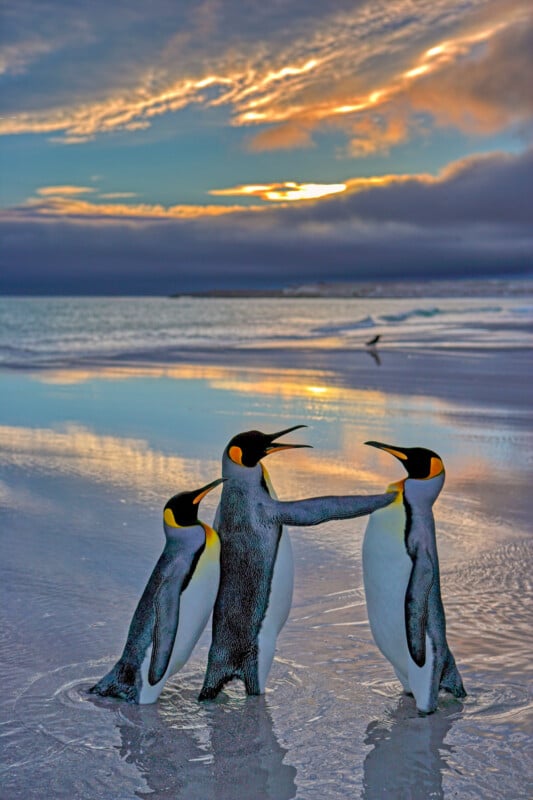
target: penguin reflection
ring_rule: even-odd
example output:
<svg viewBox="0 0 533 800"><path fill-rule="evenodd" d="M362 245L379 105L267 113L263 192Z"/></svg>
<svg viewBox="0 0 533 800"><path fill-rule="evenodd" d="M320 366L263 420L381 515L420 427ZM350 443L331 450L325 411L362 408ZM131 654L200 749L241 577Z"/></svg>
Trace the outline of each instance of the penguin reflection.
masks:
<svg viewBox="0 0 533 800"><path fill-rule="evenodd" d="M190 720L190 726L184 728L182 705L194 704L193 697L188 698L181 692L169 699L164 695L158 705L141 706L97 700L116 712L116 722L121 738L119 750L122 759L137 768L143 781L134 796L154 800L234 800L238 798L269 800L292 800L296 794L296 768L283 763L287 750L280 746L274 733L272 720L264 696L233 700L224 699L212 704Z"/></svg>
<svg viewBox="0 0 533 800"><path fill-rule="evenodd" d="M409 800L443 799L442 774L447 765L445 753L452 749L443 742L463 706L458 700L451 700L449 706L440 706L438 712L429 716L418 716L413 699L407 696L402 696L396 708L382 721L372 721L367 728L364 743L374 747L365 757L362 800L376 800L388 797Z"/></svg>
<svg viewBox="0 0 533 800"><path fill-rule="evenodd" d="M264 696L255 696L242 700L211 704L206 711L211 723L211 741L214 758L213 766L217 800L234 800L238 798L255 798L263 800L291 800L295 797L297 789L295 782L296 768L283 763L287 750L280 745L274 732L271 716Z"/></svg>
<svg viewBox="0 0 533 800"><path fill-rule="evenodd" d="M135 766L142 781L135 793L135 797L153 800L204 800L215 796L210 765L205 760L207 753L197 744L192 731L173 726L171 721L164 717L161 710L162 705L141 706L121 703L120 706L113 704L117 712L116 724L122 741L118 748L121 759Z"/></svg>

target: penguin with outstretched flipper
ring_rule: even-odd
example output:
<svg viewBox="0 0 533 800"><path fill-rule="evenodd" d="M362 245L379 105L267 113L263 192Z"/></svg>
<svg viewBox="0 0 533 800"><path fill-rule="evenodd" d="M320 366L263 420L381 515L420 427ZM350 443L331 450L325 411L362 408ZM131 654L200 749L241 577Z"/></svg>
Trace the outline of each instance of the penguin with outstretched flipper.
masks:
<svg viewBox="0 0 533 800"><path fill-rule="evenodd" d="M221 570L220 585L213 613L212 641L204 683L199 700L213 699L227 682L235 678L243 679L247 695L264 694L267 677L274 657L277 637L287 619L291 606L293 587L293 559L290 538L284 525L309 526L335 519L344 519L368 514L391 503L394 498L389 494L362 496L330 496L287 502L278 501L261 459L269 454L308 445L277 443L276 439L305 425L298 425L273 434L251 431L239 434L230 441L223 454L222 471L225 481L214 524L221 540Z"/></svg>

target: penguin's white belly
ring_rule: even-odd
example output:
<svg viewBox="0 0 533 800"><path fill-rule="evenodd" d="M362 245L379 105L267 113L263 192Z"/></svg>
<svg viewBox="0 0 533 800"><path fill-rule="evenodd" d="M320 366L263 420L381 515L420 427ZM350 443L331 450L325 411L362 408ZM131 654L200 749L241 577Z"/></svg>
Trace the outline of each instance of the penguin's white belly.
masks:
<svg viewBox="0 0 533 800"><path fill-rule="evenodd" d="M368 615L372 633L377 646L394 667L406 689L408 681L408 663L410 659L406 638L404 608L406 591L412 567L412 563L406 551L404 541L405 513L402 502L395 502L386 508L373 513L370 518L363 542L363 575Z"/></svg>
<svg viewBox="0 0 533 800"><path fill-rule="evenodd" d="M270 593L266 613L262 623L258 638L258 678L260 691L264 692L266 681L274 656L277 637L288 617L291 608L293 591L294 573L292 546L288 532L283 528L278 547L272 577Z"/></svg>
<svg viewBox="0 0 533 800"><path fill-rule="evenodd" d="M219 560L220 546L218 541L206 547L198 562L194 573L187 587L180 596L179 619L177 631L168 667L162 679L151 687L148 678L152 649L152 645L148 648L141 668L142 686L139 698L140 705L156 702L167 680L185 664L207 623L217 595L220 577L220 564Z"/></svg>
<svg viewBox="0 0 533 800"><path fill-rule="evenodd" d="M417 708L421 711L427 712L434 710L431 700L432 685L434 679L435 657L433 645L430 637L426 632L425 641L426 660L423 667L418 667L410 656L408 660L408 677L410 689L415 697Z"/></svg>

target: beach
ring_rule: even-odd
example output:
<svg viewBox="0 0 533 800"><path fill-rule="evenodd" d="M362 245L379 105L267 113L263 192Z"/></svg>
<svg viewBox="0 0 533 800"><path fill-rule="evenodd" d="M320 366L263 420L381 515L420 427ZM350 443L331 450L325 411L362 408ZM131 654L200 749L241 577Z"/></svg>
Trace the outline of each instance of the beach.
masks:
<svg viewBox="0 0 533 800"><path fill-rule="evenodd" d="M517 800L531 796L533 776L531 678L531 399L532 308L530 298L417 299L381 300L254 300L243 310L239 299L100 301L3 301L4 338L0 341L0 509L2 545L1 737L0 798L36 798L238 800L334 800L347 797ZM434 509L448 637L469 695L462 701L443 695L436 713L421 718L372 640L366 614L361 563L365 518L290 530L295 560L295 595L263 698L246 698L241 683L230 683L215 702L198 704L210 639L209 625L186 666L169 681L157 705L139 707L87 695L87 690L120 656L134 608L163 546L162 510L171 494L203 485L220 475L220 456L230 437L243 430L273 431L299 424L308 426L291 437L314 448L269 455L266 465L280 499L379 492L403 476L401 465L388 455L363 445L366 440L432 448L443 458L447 481ZM215 491L201 503L200 518L211 525L219 496ZM364 344L376 332L383 337L376 349Z"/></svg>

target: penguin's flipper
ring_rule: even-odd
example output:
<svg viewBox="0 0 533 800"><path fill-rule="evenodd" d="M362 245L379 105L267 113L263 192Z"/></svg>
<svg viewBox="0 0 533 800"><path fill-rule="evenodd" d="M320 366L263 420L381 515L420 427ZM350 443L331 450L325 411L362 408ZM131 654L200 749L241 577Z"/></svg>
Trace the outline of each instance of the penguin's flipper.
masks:
<svg viewBox="0 0 533 800"><path fill-rule="evenodd" d="M337 519L347 519L367 515L392 503L396 498L396 493L391 492L375 495L364 495L328 496L312 498L296 501L277 501L276 506L276 519L282 524L297 526L310 526Z"/></svg>
<svg viewBox="0 0 533 800"><path fill-rule="evenodd" d="M411 555L413 564L405 596L405 620L408 649L412 659L418 667L423 667L426 660L426 631L427 627L429 594L435 579L435 571L433 561L428 551L421 548Z"/></svg>
<svg viewBox="0 0 533 800"><path fill-rule="evenodd" d="M163 580L154 598L154 609L153 646L148 676L150 685L156 685L163 677L169 664L177 631L179 619L180 593L181 587L175 579L169 577Z"/></svg>

